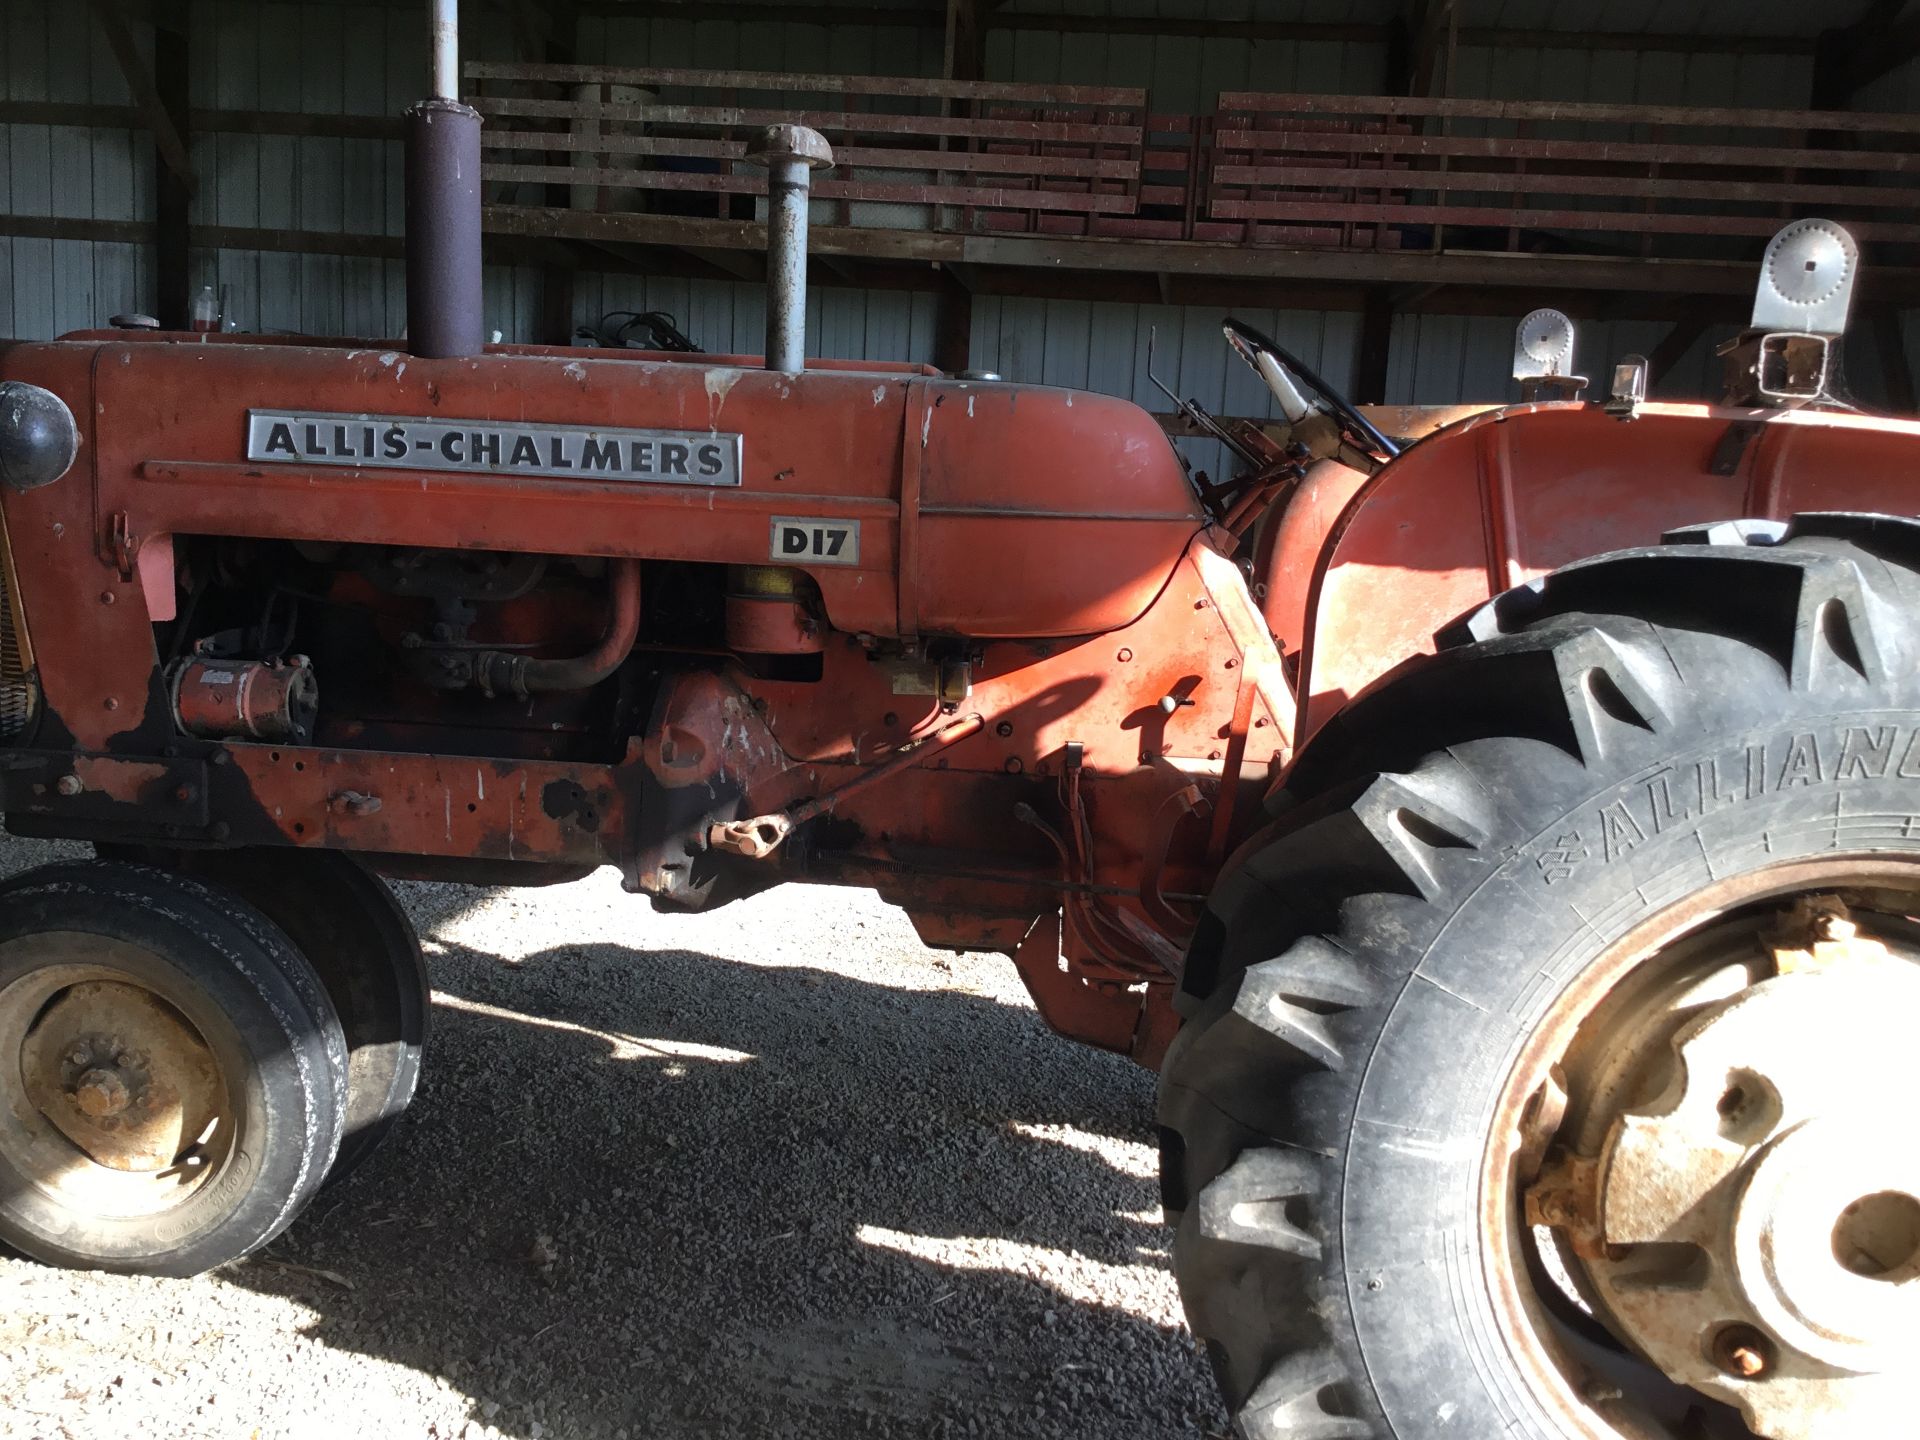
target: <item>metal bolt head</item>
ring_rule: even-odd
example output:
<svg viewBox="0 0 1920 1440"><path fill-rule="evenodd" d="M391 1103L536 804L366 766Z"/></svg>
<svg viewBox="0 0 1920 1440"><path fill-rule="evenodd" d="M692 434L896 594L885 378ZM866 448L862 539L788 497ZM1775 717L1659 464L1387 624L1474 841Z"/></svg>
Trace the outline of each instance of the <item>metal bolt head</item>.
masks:
<svg viewBox="0 0 1920 1440"><path fill-rule="evenodd" d="M76 775L68 774L58 778L55 785L56 792L61 796L70 798L81 794L84 789L84 785Z"/></svg>
<svg viewBox="0 0 1920 1440"><path fill-rule="evenodd" d="M1747 1380L1761 1380L1772 1370L1774 1362L1774 1347L1772 1342L1754 1326L1743 1324L1733 1324L1724 1327L1714 1336L1711 1349L1714 1362L1731 1377Z"/></svg>
<svg viewBox="0 0 1920 1440"><path fill-rule="evenodd" d="M68 1054L68 1059L71 1064L78 1066L86 1064L90 1058L90 1052L88 1048L77 1044Z"/></svg>
<svg viewBox="0 0 1920 1440"><path fill-rule="evenodd" d="M93 1069L80 1076L73 1093L75 1103L80 1110L91 1118L97 1119L120 1113L130 1103L131 1094L124 1081L111 1070Z"/></svg>
<svg viewBox="0 0 1920 1440"><path fill-rule="evenodd" d="M768 166L783 160L798 160L813 169L828 168L834 163L830 145L820 133L808 127L790 124L778 124L765 127L749 144L744 158L751 163Z"/></svg>

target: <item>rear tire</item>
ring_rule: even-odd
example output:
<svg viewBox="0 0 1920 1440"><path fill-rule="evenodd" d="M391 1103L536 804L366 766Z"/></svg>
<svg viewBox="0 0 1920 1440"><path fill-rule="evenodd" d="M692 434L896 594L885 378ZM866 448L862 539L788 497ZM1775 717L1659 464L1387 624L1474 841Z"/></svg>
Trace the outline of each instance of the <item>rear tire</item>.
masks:
<svg viewBox="0 0 1920 1440"><path fill-rule="evenodd" d="M49 865L0 886L0 1240L47 1264L155 1275L189 1276L249 1254L281 1233L317 1191L337 1151L345 1112L345 1043L337 1016L318 978L281 932L239 898L191 879L144 867L100 861Z"/></svg>
<svg viewBox="0 0 1920 1440"><path fill-rule="evenodd" d="M1188 958L1178 1005L1187 1018L1161 1072L1162 1184L1186 1314L1210 1355L1240 1436L1293 1440L1436 1440L1626 1434L1533 1370L1498 1293L1484 1222L1484 1164L1503 1088L1544 1016L1630 934L1729 883L1764 888L1769 875L1845 857L1920 879L1920 525L1882 517L1814 515L1784 527L1747 521L1679 533L1666 546L1599 557L1500 597L1444 635L1440 654L1409 663L1354 701L1316 736L1289 776L1279 821L1245 847L1215 892ZM1724 1428L1731 1413L1684 1390L1676 1398ZM1912 1133L1892 1112L1884 1134Z"/></svg>

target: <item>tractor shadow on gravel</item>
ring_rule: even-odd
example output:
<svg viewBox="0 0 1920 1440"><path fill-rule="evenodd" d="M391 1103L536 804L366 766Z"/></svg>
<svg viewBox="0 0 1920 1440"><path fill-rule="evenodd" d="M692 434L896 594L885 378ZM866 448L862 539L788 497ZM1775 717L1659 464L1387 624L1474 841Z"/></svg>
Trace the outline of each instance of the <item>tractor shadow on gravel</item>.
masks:
<svg viewBox="0 0 1920 1440"><path fill-rule="evenodd" d="M432 955L437 1003L421 1095L387 1145L257 1260L230 1269L227 1280L314 1307L313 1340L439 1376L471 1399L472 1434L674 1440L678 1437L1182 1437L1225 1432L1210 1379L1171 1307L1169 1282L1127 1267L1163 1267L1168 1244L1151 1167L1151 1076L1051 1036L1033 1012L972 993L889 988L814 969L753 966L694 952L602 944L554 948L515 964L451 943Z"/></svg>

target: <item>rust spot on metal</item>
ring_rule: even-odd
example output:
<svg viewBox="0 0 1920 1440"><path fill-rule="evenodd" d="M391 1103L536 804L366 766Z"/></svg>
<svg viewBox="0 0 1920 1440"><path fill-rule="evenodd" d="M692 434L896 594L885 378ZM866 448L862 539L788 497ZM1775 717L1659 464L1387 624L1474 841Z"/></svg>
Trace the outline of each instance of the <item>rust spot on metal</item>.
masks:
<svg viewBox="0 0 1920 1440"><path fill-rule="evenodd" d="M561 778L546 783L541 792L541 802L544 813L556 820L569 820L590 833L598 831L601 820L600 811L587 791L577 783Z"/></svg>

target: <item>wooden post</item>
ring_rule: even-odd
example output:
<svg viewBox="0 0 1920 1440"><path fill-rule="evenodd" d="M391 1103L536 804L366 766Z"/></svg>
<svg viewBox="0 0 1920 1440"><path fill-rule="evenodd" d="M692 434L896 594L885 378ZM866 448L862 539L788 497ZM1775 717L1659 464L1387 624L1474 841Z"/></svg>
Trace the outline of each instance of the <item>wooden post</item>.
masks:
<svg viewBox="0 0 1920 1440"><path fill-rule="evenodd" d="M1365 296L1352 394L1357 404L1385 404L1390 359L1394 312L1391 295L1386 286L1375 286Z"/></svg>
<svg viewBox="0 0 1920 1440"><path fill-rule="evenodd" d="M971 333L972 293L949 266L939 268L939 284L936 292L933 364L951 375L971 368Z"/></svg>
<svg viewBox="0 0 1920 1440"><path fill-rule="evenodd" d="M1906 347L1901 312L1889 304L1876 308L1874 321L1875 337L1879 353L1885 393L1884 398L1889 409L1902 414L1911 414L1920 408L1916 395L1915 378Z"/></svg>
<svg viewBox="0 0 1920 1440"><path fill-rule="evenodd" d="M1648 383L1650 388L1661 384L1678 363L1704 335L1712 321L1714 312L1703 306L1679 315L1673 326L1648 355Z"/></svg>
<svg viewBox="0 0 1920 1440"><path fill-rule="evenodd" d="M163 110L176 141L172 147L156 138L155 173L156 315L166 329L188 329L191 300L190 226L193 185L191 170L183 173L169 163L169 152L176 148L183 156L191 142L189 123L191 104L189 26L192 0L157 0L153 8L155 35L152 92L156 104Z"/></svg>

